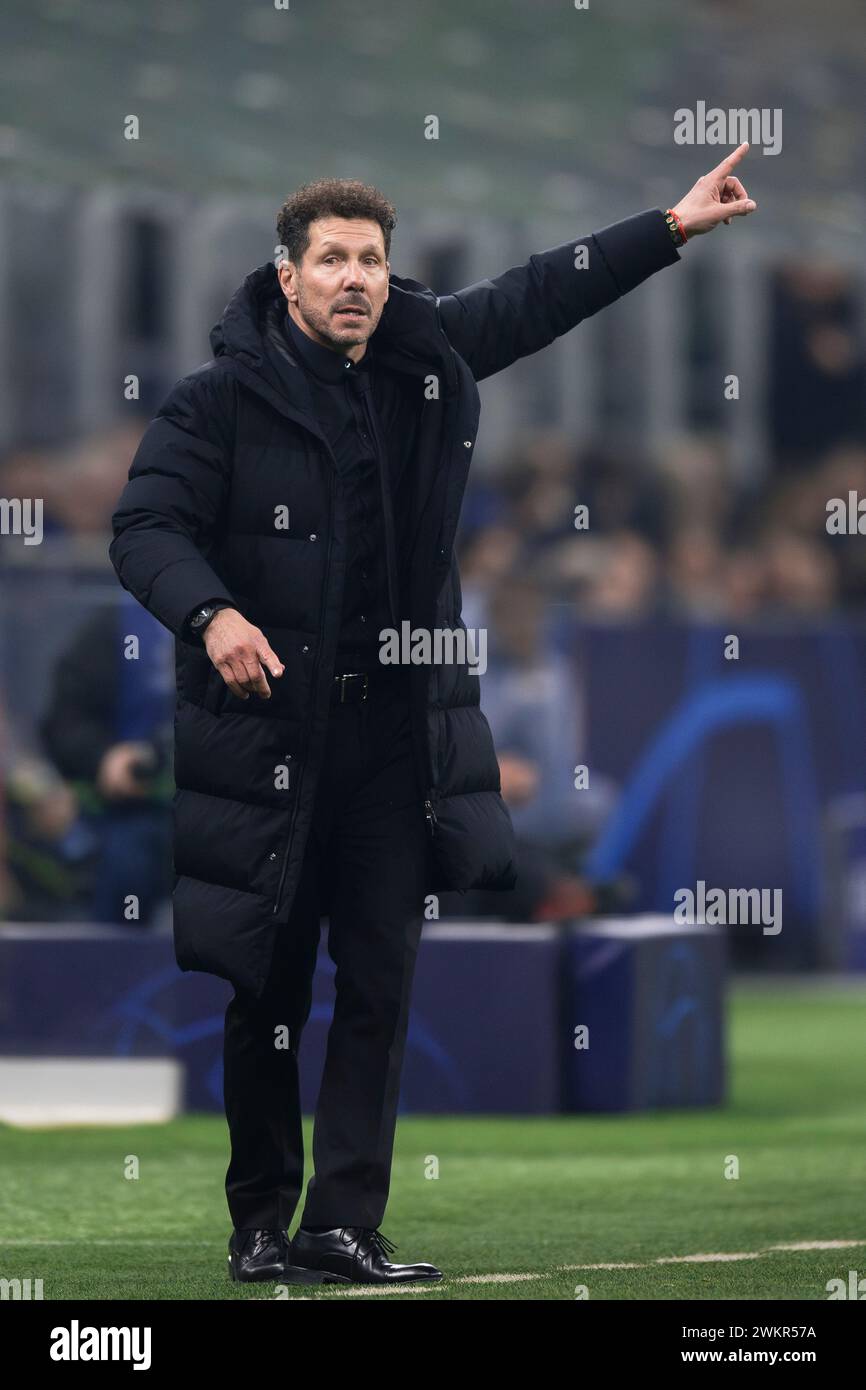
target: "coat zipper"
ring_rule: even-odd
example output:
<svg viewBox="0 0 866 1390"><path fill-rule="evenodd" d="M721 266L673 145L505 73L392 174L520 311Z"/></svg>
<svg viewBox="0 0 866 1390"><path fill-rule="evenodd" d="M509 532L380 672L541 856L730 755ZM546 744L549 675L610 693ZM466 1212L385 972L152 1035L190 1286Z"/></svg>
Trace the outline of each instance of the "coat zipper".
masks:
<svg viewBox="0 0 866 1390"><path fill-rule="evenodd" d="M438 793L436 787L429 787L428 794L423 803L427 828L429 832L431 839L435 838L439 823L435 808L432 801L438 798ZM442 327L437 304L436 314L438 330L445 344L446 356L452 350ZM456 394L459 400L460 381L459 375L455 375ZM435 594L434 603L433 620L435 624ZM455 417L457 413L457 407L455 403Z"/></svg>
<svg viewBox="0 0 866 1390"><path fill-rule="evenodd" d="M306 759L302 766L281 869L272 915L276 915L281 904L295 822L300 802L300 797L306 765ZM325 574L326 582L329 575L333 525L336 462L331 453L331 468L329 475L331 510L329 521ZM439 824L432 798L436 797L436 789L432 786L423 802L426 824L432 840ZM313 694L308 732L315 706L316 680L323 641L323 621L319 629L319 646L314 667ZM446 352L450 350L450 345L442 328L437 305L437 322L438 330L446 345ZM330 446L322 434L322 440L330 453ZM381 466L382 450L380 446L378 452ZM459 375L455 381L459 392Z"/></svg>
<svg viewBox="0 0 866 1390"><path fill-rule="evenodd" d="M295 823L299 806L305 770L308 758L305 758L302 764L293 811L290 821L286 846L272 914L276 915L281 903ZM329 471L329 489L330 511L328 530L328 542L325 566L325 587L327 593L327 586L330 575L330 563L333 529L336 464L334 460ZM316 706L318 668L323 644L323 636L325 603L321 606L323 615L318 634L318 643L311 689L310 714L306 731L308 736ZM307 749L309 749L309 737L307 737Z"/></svg>

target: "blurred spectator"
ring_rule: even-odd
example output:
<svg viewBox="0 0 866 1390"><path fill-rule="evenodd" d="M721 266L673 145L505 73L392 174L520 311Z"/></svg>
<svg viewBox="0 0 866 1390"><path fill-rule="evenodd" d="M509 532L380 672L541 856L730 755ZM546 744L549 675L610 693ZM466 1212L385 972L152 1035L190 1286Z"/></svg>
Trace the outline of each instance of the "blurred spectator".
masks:
<svg viewBox="0 0 866 1390"><path fill-rule="evenodd" d="M781 611L806 615L821 614L833 608L836 595L836 572L831 558L821 547L819 542L792 534L776 533L768 537L766 544L767 584L767 602Z"/></svg>
<svg viewBox="0 0 866 1390"><path fill-rule="evenodd" d="M841 268L800 262L782 267L773 281L772 331L768 351L770 366L769 419L772 441L779 465L788 468L809 468L817 452L846 441L866 443L866 354L860 321L859 289L854 277Z"/></svg>
<svg viewBox="0 0 866 1390"><path fill-rule="evenodd" d="M22 921L50 921L58 918L73 919L87 917L87 884L93 869L96 843L80 823L75 795L48 762L15 752L4 767L4 819L0 876L0 917Z"/></svg>
<svg viewBox="0 0 866 1390"><path fill-rule="evenodd" d="M676 615L701 620L716 619L724 613L727 597L724 586L720 581L724 570L724 555L718 536L703 524L692 527L685 527L674 536L667 554L667 578L671 611Z"/></svg>
<svg viewBox="0 0 866 1390"><path fill-rule="evenodd" d="M658 548L665 543L669 523L670 499L666 485L647 458L630 449L595 443L584 449L578 457L574 504L583 503L589 508L589 533L596 537L626 531L638 532Z"/></svg>
<svg viewBox="0 0 866 1390"><path fill-rule="evenodd" d="M842 604L849 608L866 609L866 537L859 533L832 537L826 532L827 502L834 498L847 499L851 491L859 498L866 499L866 449L849 448L832 451L819 472L816 490L815 507L819 520L816 530L838 570L838 588Z"/></svg>
<svg viewBox="0 0 866 1390"><path fill-rule="evenodd" d="M488 601L491 588L504 576L517 570L522 543L518 530L508 524L494 523L478 530L461 546L459 556L463 605L463 620L468 628L486 628L488 624Z"/></svg>
<svg viewBox="0 0 866 1390"><path fill-rule="evenodd" d="M91 538L94 551L104 560L105 536L109 532L112 513L146 422L132 416L128 421L96 432L67 447L33 451L21 450L12 453L0 468L0 492L7 497L37 497L43 500L45 535L83 538L85 551Z"/></svg>
<svg viewBox="0 0 866 1390"><path fill-rule="evenodd" d="M505 461L501 476L501 488L509 502L512 523L531 549L535 549L569 533L573 528L573 508L576 502L584 499L575 497L574 457L570 442L557 430L545 430L524 436L518 449Z"/></svg>
<svg viewBox="0 0 866 1390"><path fill-rule="evenodd" d="M766 558L757 547L742 545L729 551L723 563L721 578L723 589L722 611L726 617L751 620L760 610L764 602L767 584L766 575Z"/></svg>
<svg viewBox="0 0 866 1390"><path fill-rule="evenodd" d="M659 560L651 545L635 533L622 532L608 538L600 547L600 563L596 573L589 582L581 604L581 612L597 620L626 621L648 615L658 602Z"/></svg>
<svg viewBox="0 0 866 1390"><path fill-rule="evenodd" d="M171 721L173 702L173 640L170 633L124 591L119 602L100 608L77 633L56 666L47 707L38 724L46 747L60 773L75 790L82 821L100 846L91 888L90 911L98 921L146 923L171 890L170 807L173 790L171 767ZM139 652L131 657L130 636L137 638ZM137 899L136 912L128 912L130 897Z"/></svg>
<svg viewBox="0 0 866 1390"><path fill-rule="evenodd" d="M579 876L582 857L615 802L616 790L609 781L592 772L587 787L575 788L575 769L580 760L582 743L579 691L572 663L547 647L543 589L526 576L502 577L491 590L489 601L488 669L482 678L482 702L497 746L503 795L511 815L518 843L519 881L505 908L511 920L548 920L571 917L597 909L597 897ZM451 894L443 895L442 912L483 913L490 898L497 898L491 909L497 916L504 910L500 896L478 892L459 898Z"/></svg>

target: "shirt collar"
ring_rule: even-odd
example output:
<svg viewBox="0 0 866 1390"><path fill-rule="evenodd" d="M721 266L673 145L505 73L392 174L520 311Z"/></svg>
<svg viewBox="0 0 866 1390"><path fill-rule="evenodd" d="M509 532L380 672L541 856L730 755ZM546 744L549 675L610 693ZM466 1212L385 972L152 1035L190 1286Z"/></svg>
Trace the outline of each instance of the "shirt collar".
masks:
<svg viewBox="0 0 866 1390"><path fill-rule="evenodd" d="M359 364L355 364L352 359L317 342L310 337L296 324L287 311L285 317L285 326L290 342L296 350L303 363L314 375L329 382L334 382L351 377L355 377L362 371L366 371L369 365L370 345L368 341L367 349Z"/></svg>

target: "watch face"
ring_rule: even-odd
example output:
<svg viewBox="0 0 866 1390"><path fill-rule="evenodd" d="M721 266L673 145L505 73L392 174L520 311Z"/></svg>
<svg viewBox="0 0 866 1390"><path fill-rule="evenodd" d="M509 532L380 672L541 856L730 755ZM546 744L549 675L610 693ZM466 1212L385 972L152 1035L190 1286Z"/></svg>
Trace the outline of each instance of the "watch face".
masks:
<svg viewBox="0 0 866 1390"><path fill-rule="evenodd" d="M199 610L195 615L191 622L191 626L196 629L200 627L213 613L213 608L206 607Z"/></svg>

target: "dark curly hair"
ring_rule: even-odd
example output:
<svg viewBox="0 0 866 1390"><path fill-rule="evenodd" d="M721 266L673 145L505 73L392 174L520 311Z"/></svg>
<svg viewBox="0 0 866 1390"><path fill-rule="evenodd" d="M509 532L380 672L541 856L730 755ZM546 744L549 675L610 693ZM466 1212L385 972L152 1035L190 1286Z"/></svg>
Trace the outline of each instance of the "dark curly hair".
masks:
<svg viewBox="0 0 866 1390"><path fill-rule="evenodd" d="M288 198L279 211L277 219L277 234L279 245L286 248L288 259L298 266L310 244L309 224L322 217L361 218L377 222L382 228L386 260L390 252L391 233L397 222L396 209L379 190L357 180L324 178L300 187Z"/></svg>

